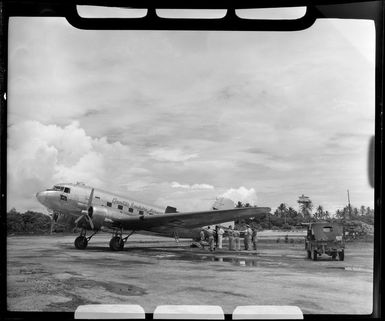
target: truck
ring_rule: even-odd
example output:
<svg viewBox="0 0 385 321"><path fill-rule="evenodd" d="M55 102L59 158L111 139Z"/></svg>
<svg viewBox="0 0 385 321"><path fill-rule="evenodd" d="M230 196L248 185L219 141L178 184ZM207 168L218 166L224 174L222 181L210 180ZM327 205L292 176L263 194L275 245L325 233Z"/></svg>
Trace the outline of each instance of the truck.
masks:
<svg viewBox="0 0 385 321"><path fill-rule="evenodd" d="M344 237L344 229L342 225L338 223L320 222L316 222L314 223L309 223L305 240L305 249L307 252L307 258L311 259L315 261L317 260L319 256L324 254L331 256L332 260L334 260L338 257L340 261L344 261L345 240Z"/></svg>

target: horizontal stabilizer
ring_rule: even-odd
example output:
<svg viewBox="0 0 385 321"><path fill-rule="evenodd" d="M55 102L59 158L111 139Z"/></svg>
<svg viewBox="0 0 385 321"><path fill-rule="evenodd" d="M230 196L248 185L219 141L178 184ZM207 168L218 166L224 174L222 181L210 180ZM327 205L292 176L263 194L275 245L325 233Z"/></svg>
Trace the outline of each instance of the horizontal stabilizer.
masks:
<svg viewBox="0 0 385 321"><path fill-rule="evenodd" d="M167 206L165 210L165 213L178 213L177 209L175 207Z"/></svg>

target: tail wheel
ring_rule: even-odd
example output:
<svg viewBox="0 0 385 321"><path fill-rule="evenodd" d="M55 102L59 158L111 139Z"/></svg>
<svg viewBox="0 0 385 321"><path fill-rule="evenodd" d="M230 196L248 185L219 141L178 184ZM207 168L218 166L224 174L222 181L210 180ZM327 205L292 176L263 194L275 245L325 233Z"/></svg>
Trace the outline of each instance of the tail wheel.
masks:
<svg viewBox="0 0 385 321"><path fill-rule="evenodd" d="M80 236L76 238L74 244L77 249L85 249L87 247L88 243L88 241L86 237L84 236Z"/></svg>
<svg viewBox="0 0 385 321"><path fill-rule="evenodd" d="M122 238L117 236L114 236L110 241L109 245L111 250L115 251L119 251L123 250L124 246L124 242Z"/></svg>
<svg viewBox="0 0 385 321"><path fill-rule="evenodd" d="M317 261L317 253L314 249L312 252L312 257L313 261Z"/></svg>
<svg viewBox="0 0 385 321"><path fill-rule="evenodd" d="M342 250L342 251L338 253L339 259L340 261L344 261L344 250Z"/></svg>

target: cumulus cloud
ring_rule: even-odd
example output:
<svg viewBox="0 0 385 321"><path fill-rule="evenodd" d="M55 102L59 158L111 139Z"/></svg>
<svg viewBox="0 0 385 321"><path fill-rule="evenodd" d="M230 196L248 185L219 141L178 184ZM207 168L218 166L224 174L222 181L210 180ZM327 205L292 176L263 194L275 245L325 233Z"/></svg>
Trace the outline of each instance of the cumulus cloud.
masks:
<svg viewBox="0 0 385 321"><path fill-rule="evenodd" d="M75 122L63 127L56 125L45 125L37 121L24 121L8 127L8 163L7 167L8 179L8 207L18 207L17 200L21 197L29 198L32 205L35 201L34 196L36 192L59 182L70 182L83 181L91 185L102 187L115 179L117 181L130 173L119 173L122 163L121 156L129 154L129 148L119 143L109 143L106 138L92 138Z"/></svg>
<svg viewBox="0 0 385 321"><path fill-rule="evenodd" d="M214 186L207 184L191 184L193 185L185 184L181 184L177 182L172 182L171 185L172 188L192 189L197 189L201 190L210 189L214 189Z"/></svg>
<svg viewBox="0 0 385 321"><path fill-rule="evenodd" d="M237 189L231 188L221 195L222 197L230 199L234 202L236 203L236 202L240 201L244 203L248 203L252 205L255 205L257 201L257 197L256 192L254 188L247 189L246 187L242 186Z"/></svg>
<svg viewBox="0 0 385 321"><path fill-rule="evenodd" d="M178 149L173 149L159 148L153 150L149 152L149 156L156 160L160 161L181 162L182 162L198 157L198 154L192 154L184 153L182 150Z"/></svg>

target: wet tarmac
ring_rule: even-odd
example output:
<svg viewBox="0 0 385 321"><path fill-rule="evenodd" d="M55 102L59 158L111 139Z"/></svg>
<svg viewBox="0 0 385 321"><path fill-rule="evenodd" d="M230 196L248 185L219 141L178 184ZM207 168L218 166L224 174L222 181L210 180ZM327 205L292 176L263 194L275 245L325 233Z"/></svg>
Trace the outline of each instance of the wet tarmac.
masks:
<svg viewBox="0 0 385 321"><path fill-rule="evenodd" d="M190 240L181 240L177 245L173 239L139 235L132 235L122 252L113 252L108 249L109 235L102 234L94 236L86 250L76 250L73 245L76 235L31 236L11 236L7 238L7 304L10 311L73 311L81 304L140 304L147 313L152 313L158 304L192 304L221 305L225 313L231 313L237 305L297 305L306 313L347 313L368 314L372 312L373 262L373 247L371 243L348 243L344 261L335 261L324 255L316 262L307 259L303 244L300 239L287 243L263 240L259 243L257 251L231 251L224 249L211 252L206 249L190 248Z"/></svg>

